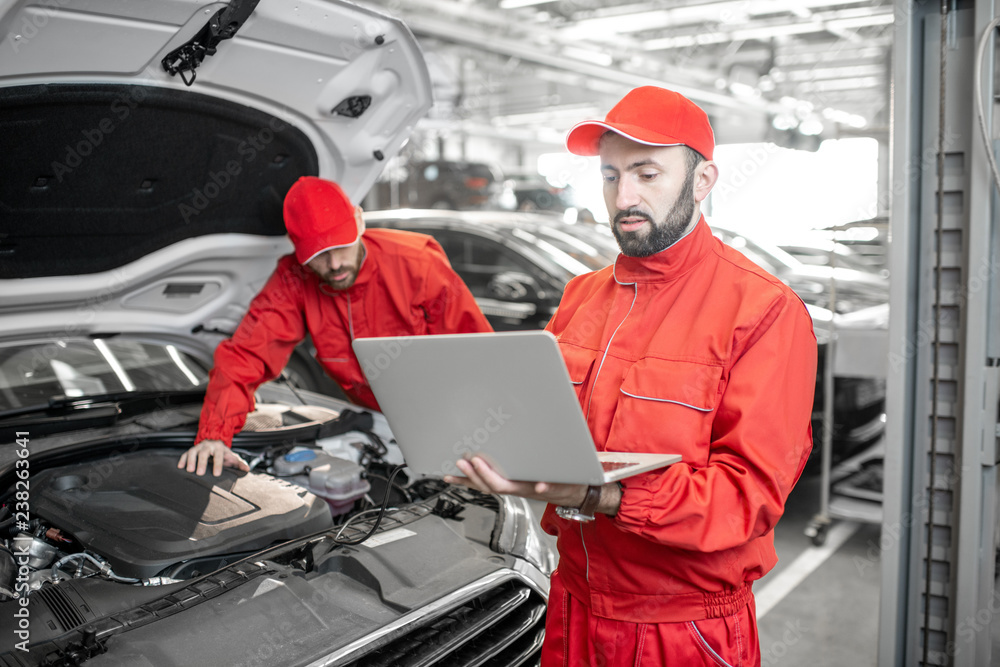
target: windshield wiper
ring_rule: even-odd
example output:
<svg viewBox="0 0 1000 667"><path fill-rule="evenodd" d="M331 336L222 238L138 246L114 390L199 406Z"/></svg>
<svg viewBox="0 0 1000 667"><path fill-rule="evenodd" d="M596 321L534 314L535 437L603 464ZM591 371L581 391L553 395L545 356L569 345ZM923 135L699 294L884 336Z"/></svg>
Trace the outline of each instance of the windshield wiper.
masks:
<svg viewBox="0 0 1000 667"><path fill-rule="evenodd" d="M127 391L77 397L57 396L44 403L23 406L0 411L0 421L26 415L41 414L48 416L64 415L106 406L143 401L158 402L158 406L199 401L204 399L205 389L194 390L152 391Z"/></svg>

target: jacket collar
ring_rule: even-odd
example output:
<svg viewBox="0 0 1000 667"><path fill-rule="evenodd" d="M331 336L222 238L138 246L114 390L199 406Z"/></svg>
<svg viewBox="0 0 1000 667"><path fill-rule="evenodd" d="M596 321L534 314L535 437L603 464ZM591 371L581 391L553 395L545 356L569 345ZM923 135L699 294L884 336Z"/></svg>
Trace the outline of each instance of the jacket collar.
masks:
<svg viewBox="0 0 1000 667"><path fill-rule="evenodd" d="M642 258L630 257L620 253L617 258L614 267L614 276L616 281L621 284L665 282L675 279L695 266L709 251L714 241L714 237L703 215L691 231L669 247L651 256Z"/></svg>

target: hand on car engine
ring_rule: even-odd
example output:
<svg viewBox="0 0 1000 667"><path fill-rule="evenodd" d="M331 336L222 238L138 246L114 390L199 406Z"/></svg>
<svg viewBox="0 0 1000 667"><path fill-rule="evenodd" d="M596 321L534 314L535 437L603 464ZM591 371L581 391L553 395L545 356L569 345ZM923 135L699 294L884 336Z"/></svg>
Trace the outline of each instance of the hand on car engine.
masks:
<svg viewBox="0 0 1000 667"><path fill-rule="evenodd" d="M247 463L220 440L206 440L201 441L192 447L180 457L177 468L186 468L187 472L194 472L200 476L205 474L209 459L213 459L213 474L216 478L221 475L223 467L233 467L243 471L250 471Z"/></svg>

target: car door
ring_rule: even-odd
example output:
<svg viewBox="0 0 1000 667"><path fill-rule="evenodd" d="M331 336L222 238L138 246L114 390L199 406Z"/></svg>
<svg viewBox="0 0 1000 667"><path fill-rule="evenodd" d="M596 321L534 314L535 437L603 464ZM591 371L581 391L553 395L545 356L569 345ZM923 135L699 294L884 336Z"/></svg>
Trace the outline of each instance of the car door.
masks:
<svg viewBox="0 0 1000 667"><path fill-rule="evenodd" d="M453 267L469 288L481 309L497 331L543 328L551 315L561 293L561 289L552 289L552 281L540 267L515 249L492 238L453 229L421 229L420 231L434 236L443 247Z"/></svg>

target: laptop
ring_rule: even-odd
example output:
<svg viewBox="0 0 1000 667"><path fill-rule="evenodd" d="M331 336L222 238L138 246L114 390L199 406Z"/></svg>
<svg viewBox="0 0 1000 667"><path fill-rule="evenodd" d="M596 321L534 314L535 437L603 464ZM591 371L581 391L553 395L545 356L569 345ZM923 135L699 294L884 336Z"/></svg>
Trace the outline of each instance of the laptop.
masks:
<svg viewBox="0 0 1000 667"><path fill-rule="evenodd" d="M426 475L462 475L454 461L481 455L503 476L512 480L598 485L667 466L680 460L676 454L597 452L554 335L545 330L508 332L360 338L353 341L354 350L411 472Z"/></svg>

